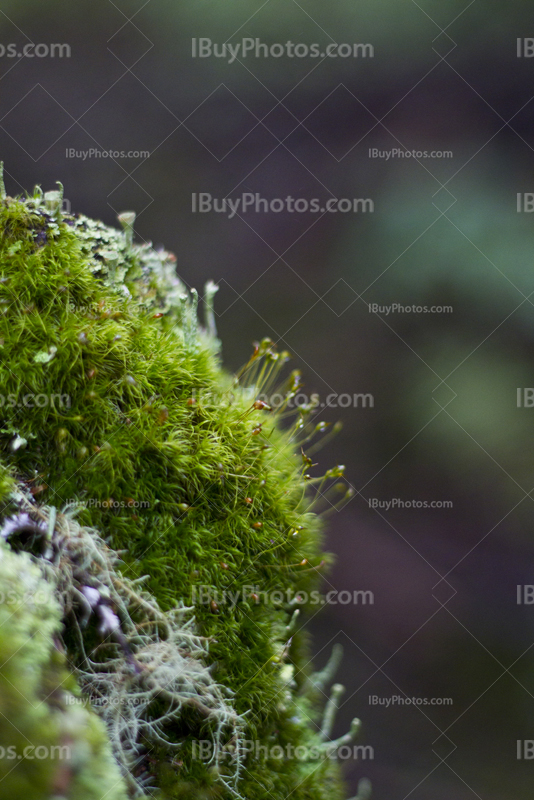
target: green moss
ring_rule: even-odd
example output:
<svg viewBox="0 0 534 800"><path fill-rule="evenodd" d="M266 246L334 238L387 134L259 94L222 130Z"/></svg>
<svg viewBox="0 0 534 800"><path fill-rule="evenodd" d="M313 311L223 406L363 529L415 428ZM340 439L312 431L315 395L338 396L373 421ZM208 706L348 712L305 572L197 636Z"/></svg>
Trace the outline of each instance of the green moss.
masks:
<svg viewBox="0 0 534 800"><path fill-rule="evenodd" d="M15 555L4 545L0 545L0 780L2 797L45 800L60 796L66 800L100 800L104 796L110 800L127 800L126 789L114 760L104 726L95 714L80 704L79 690L63 656L57 651L54 640L60 632L60 610L50 587L26 554Z"/></svg>
<svg viewBox="0 0 534 800"><path fill-rule="evenodd" d="M224 372L219 362L210 309L214 288L206 290L207 332L197 327L197 293L187 293L175 275L173 255L131 243L131 221L123 218L124 234L84 217L59 216L50 197L45 205L39 192L27 199L6 198L0 205L0 391L4 399L0 440L0 488L9 486L8 473L28 486L39 503L59 507L80 503L79 522L97 529L122 555L129 578L149 576L144 586L165 610L181 600L194 605L198 629L207 638L215 679L233 690L236 711L247 714L247 738L269 746L317 742L317 709L301 695L306 685L307 652L299 629L291 636L287 630L300 592L313 590L328 558L321 551L321 520L310 508L305 472L309 463L298 451L300 443L316 431L310 409L303 409L289 429L269 410L250 406L258 392L273 384L287 358L266 341L259 345L239 381ZM343 797L336 761L263 760L249 755L238 791L249 800L266 797L316 800ZM225 797L213 769L192 758L192 739L186 721L174 734L185 741L178 767L162 757L153 758L152 770L169 797ZM295 375L285 389L289 398L299 384ZM291 664L295 678L290 687L284 669ZM340 471L334 470L326 476L335 480ZM321 496L327 483L318 482Z"/></svg>
<svg viewBox="0 0 534 800"><path fill-rule="evenodd" d="M16 481L12 477L9 471L4 464L0 463L0 503L5 504L14 490L16 485Z"/></svg>

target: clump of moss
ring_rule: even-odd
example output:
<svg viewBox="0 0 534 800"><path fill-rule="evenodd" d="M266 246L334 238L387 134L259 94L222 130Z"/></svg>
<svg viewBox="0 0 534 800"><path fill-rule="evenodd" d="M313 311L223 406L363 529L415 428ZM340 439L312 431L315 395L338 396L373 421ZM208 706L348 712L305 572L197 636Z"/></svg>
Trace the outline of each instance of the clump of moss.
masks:
<svg viewBox="0 0 534 800"><path fill-rule="evenodd" d="M145 754L136 767L166 798L229 797L318 800L344 797L339 770L321 727L318 701L322 687L307 674L307 646L298 615L301 593L311 593L329 560L321 550L321 521L315 512L332 482L337 493L343 469L337 466L319 478L310 478L311 459L304 449L326 426L314 422L313 406L301 407L290 427L281 421L301 378L294 371L285 383L280 376L288 357L267 340L258 345L239 377L226 374L218 359L212 307L216 287L209 283L204 292L205 326L197 324L198 294L187 291L176 276L174 256L133 242L133 213L120 214L121 232L82 216L61 214L61 190L43 195L40 188L26 198L3 197L0 203L0 407L0 490L7 503L5 514L21 513L9 492L14 481L40 505L66 510L75 505L80 526L97 531L110 548L120 551L122 576L140 582L162 613L171 613L179 601L194 609L195 631L209 644L204 659L218 685L228 688L234 713L246 719L245 739L258 743L255 752L240 755L232 738L226 744L229 768L195 758L195 743L213 731L189 710L165 724L163 741L143 742ZM70 662L79 670L83 652L99 646L94 624L83 631L82 646L67 615L63 637ZM268 748L300 745L319 753L313 759L263 757ZM257 396L271 386L286 399L276 414ZM234 789L227 777L242 762ZM117 641L111 659L126 657Z"/></svg>
<svg viewBox="0 0 534 800"><path fill-rule="evenodd" d="M39 800L55 796L75 800L127 800L128 795L112 753L105 727L95 714L81 704L80 691L55 641L61 627L60 608L51 588L26 554L14 554L4 545L0 545L0 780L3 797Z"/></svg>

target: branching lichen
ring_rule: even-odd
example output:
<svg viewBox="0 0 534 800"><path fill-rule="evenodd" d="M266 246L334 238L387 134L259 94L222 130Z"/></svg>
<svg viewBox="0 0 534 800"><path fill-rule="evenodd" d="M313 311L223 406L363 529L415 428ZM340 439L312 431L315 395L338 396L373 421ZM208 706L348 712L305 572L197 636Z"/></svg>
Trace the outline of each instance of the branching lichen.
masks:
<svg viewBox="0 0 534 800"><path fill-rule="evenodd" d="M96 531L81 527L71 514L57 514L55 508L37 507L22 493L17 496L22 512L4 522L2 537L14 544L24 536L26 546L40 535L43 544L32 548L40 553L35 559L60 603L62 615L75 642L70 648L79 685L106 724L113 750L128 783L136 793L142 795L150 786L150 775L136 779L149 745L158 744L166 751L179 750L183 743L169 738L169 727L183 715L185 707L193 709L213 727L213 761L217 770L223 743L231 738L236 748L235 773L225 781L235 795L242 763L241 750L244 722L233 710L230 703L232 691L218 685L202 662L207 654L207 642L195 633L192 609L180 605L167 613L162 612L155 599L117 571L119 557L103 541ZM99 617L97 630L102 640L92 653L87 653L84 632L93 611L100 608L107 611Z"/></svg>

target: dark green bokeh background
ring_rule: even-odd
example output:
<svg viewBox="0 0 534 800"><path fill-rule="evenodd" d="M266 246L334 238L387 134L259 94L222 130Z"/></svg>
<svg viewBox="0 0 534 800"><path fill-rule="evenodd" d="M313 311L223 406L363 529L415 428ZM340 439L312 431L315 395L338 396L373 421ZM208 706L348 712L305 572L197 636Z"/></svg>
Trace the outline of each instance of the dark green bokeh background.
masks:
<svg viewBox="0 0 534 800"><path fill-rule="evenodd" d="M324 663L334 640L344 643L346 655L340 678L348 688L335 731L344 732L354 714L364 721L361 743L374 747L375 759L346 765L352 788L363 774L372 778L376 800L510 800L532 798L534 763L516 760L516 740L534 738L534 608L516 604L516 585L534 583L533 466L534 409L516 408L516 388L534 385L534 246L534 215L516 212L517 193L534 191L534 58L516 58L516 39L534 35L527 2L377 0L196 2L40 2L0 0L0 42L63 42L71 44L71 59L0 58L0 139L9 193L62 179L71 208L113 223L117 210L138 210L137 233L176 252L180 277L199 289L209 277L220 283L218 324L227 365L234 370L248 358L252 341L267 334L292 351L311 394L372 392L375 407L326 409L323 418L344 421L343 434L320 454L321 464L343 463L358 493L344 511L330 518L328 545L339 557L329 581L334 588L372 590L375 604L324 606L311 622L317 664ZM192 192L235 197L245 191L274 196L373 198L373 214L249 214L245 219L190 212ZM273 42L360 42L374 45L373 59L246 59L243 63L191 58L192 36L235 43L245 36ZM402 695L453 699L452 707L385 707L369 705L369 695ZM453 509L379 511L369 508L368 498L453 501ZM366 304L453 305L453 314L371 315ZM66 148L84 149L150 150L149 159L66 159ZM372 149L452 150L452 159L371 159Z"/></svg>

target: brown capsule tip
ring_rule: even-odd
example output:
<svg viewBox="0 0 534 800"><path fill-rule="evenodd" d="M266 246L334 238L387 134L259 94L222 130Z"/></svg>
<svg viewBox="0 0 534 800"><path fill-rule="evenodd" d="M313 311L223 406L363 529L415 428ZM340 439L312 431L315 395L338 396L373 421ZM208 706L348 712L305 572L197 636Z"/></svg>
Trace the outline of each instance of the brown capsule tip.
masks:
<svg viewBox="0 0 534 800"><path fill-rule="evenodd" d="M210 609L212 612L213 613L219 613L219 607L218 605L214 600L210 601Z"/></svg>
<svg viewBox="0 0 534 800"><path fill-rule="evenodd" d="M254 402L253 407L256 410L272 410L272 409L266 402L259 400L258 400Z"/></svg>
<svg viewBox="0 0 534 800"><path fill-rule="evenodd" d="M256 529L260 529L263 527L263 523L261 522L255 522L252 527Z"/></svg>
<svg viewBox="0 0 534 800"><path fill-rule="evenodd" d="M249 497L248 496L245 500L245 503L249 504L249 505L253 503L253 499Z"/></svg>
<svg viewBox="0 0 534 800"><path fill-rule="evenodd" d="M92 368L86 372L87 379L93 379L96 375L96 369Z"/></svg>
<svg viewBox="0 0 534 800"><path fill-rule="evenodd" d="M187 405L190 406L192 406L196 404L196 400L193 398L189 398L187 401Z"/></svg>
<svg viewBox="0 0 534 800"><path fill-rule="evenodd" d="M308 559L304 558L300 563L300 566L304 566L308 564Z"/></svg>
<svg viewBox="0 0 534 800"><path fill-rule="evenodd" d="M169 413L167 408L162 408L159 413L158 416L158 422L162 424L163 423L167 421L169 417Z"/></svg>
<svg viewBox="0 0 534 800"><path fill-rule="evenodd" d="M220 563L221 568L227 570L229 568L227 563L222 561Z"/></svg>
<svg viewBox="0 0 534 800"><path fill-rule="evenodd" d="M163 317L163 312L158 312L153 315L153 316L155 319L159 319L159 318Z"/></svg>

